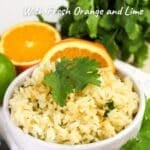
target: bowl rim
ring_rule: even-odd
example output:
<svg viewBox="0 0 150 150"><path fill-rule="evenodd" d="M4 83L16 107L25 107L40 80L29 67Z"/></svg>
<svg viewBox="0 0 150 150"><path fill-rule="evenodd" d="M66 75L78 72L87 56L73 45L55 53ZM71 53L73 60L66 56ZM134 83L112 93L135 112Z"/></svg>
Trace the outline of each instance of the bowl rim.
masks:
<svg viewBox="0 0 150 150"><path fill-rule="evenodd" d="M18 127L11 121L10 116L8 105L9 98L10 98L14 90L15 85L16 86L20 86L21 85L20 81L23 82L26 78L26 77L31 75L34 70L37 66L37 65L35 66L30 68L25 71L15 78L8 88L4 97L4 99L2 108L3 114L5 117L6 122L10 124L7 124L7 127L8 126L16 132L21 135L29 139L30 140L34 140L34 142L37 142L43 145L43 146L45 145L47 147L54 146L58 148L78 148L81 150L86 147L88 146L88 148L93 148L97 146L106 146L106 145L114 142L119 140L123 138L134 129L137 125L137 123L143 119L143 117L145 109L145 100L144 93L140 85L140 83L134 79L134 75L132 76L130 75L129 77L133 82L139 95L140 100L139 105L138 111L135 117L129 125L124 129L118 133L114 136L113 137L92 143L82 144L75 145L71 145L55 143L51 143L44 141L41 140L23 132L23 130ZM116 63L115 65L116 69L120 71L118 72L121 72L121 74L126 75L128 76L128 72L124 71L122 67L118 67ZM11 132L10 129L9 132Z"/></svg>

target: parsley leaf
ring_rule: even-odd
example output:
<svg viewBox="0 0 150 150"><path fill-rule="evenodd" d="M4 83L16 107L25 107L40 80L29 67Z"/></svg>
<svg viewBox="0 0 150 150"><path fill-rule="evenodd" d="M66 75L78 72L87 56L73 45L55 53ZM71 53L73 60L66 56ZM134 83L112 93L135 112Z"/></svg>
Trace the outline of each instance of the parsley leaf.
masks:
<svg viewBox="0 0 150 150"><path fill-rule="evenodd" d="M139 133L136 138L130 140L120 149L123 150L149 150L150 133L149 126L150 128L150 99L147 100L146 108L143 120L142 126Z"/></svg>
<svg viewBox="0 0 150 150"><path fill-rule="evenodd" d="M52 89L52 95L56 103L61 106L65 106L67 95L73 91L78 92L84 88L89 84L99 85L100 83L99 79L98 81L99 75L98 73L99 63L92 59L85 57L79 57L71 60L67 59L68 58L63 58L58 62L56 62L56 71L45 75L44 80L44 84L48 86Z"/></svg>

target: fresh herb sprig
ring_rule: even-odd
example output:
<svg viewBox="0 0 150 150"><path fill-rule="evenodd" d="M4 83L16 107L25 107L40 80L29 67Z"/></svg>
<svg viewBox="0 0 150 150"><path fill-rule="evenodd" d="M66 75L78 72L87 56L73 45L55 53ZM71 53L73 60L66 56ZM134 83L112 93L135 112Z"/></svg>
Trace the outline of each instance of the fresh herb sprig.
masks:
<svg viewBox="0 0 150 150"><path fill-rule="evenodd" d="M115 107L114 102L115 101L111 100L105 104L105 111L104 116L107 117L110 111L111 112Z"/></svg>
<svg viewBox="0 0 150 150"><path fill-rule="evenodd" d="M54 26L52 27L56 27L56 23L54 22L50 22L45 20L43 16L41 14L37 14L36 16L37 18L40 22L48 24Z"/></svg>
<svg viewBox="0 0 150 150"><path fill-rule="evenodd" d="M146 59L148 54L148 50L147 46L144 42L150 42L150 1L148 0L107 0L109 1L103 0L67 0L69 4L68 9L71 13L65 15L61 17L60 22L61 28L61 32L64 37L75 37L84 39L88 39L96 41L103 43L108 50L113 59L117 57L123 60L127 61L132 56L133 60L130 62L133 64L141 67ZM84 11L88 10L91 11L104 10L104 14L96 16L95 14L87 14L75 15L74 11L78 6ZM132 8L137 11L144 10L143 15L127 15L129 16L124 15L128 6L131 12ZM106 12L108 10L120 10L122 6L124 9L123 15L107 15ZM61 8L66 9L68 8L61 7Z"/></svg>
<svg viewBox="0 0 150 150"><path fill-rule="evenodd" d="M67 95L71 93L72 92L78 92L84 88L89 84L100 85L99 74L98 72L99 64L96 60L88 58L89 57L78 57L71 60L66 58L62 58L60 61L56 62L56 71L45 75L44 82L45 85L49 86L52 90L52 94L53 98L57 104L61 106L65 106L66 102Z"/></svg>
<svg viewBox="0 0 150 150"><path fill-rule="evenodd" d="M149 130L150 126L150 99L148 99L146 104L146 108L142 124L142 126L139 133L138 133L137 137L133 139L128 141L121 149L122 150L148 150L150 149L149 145L150 139L150 128Z"/></svg>

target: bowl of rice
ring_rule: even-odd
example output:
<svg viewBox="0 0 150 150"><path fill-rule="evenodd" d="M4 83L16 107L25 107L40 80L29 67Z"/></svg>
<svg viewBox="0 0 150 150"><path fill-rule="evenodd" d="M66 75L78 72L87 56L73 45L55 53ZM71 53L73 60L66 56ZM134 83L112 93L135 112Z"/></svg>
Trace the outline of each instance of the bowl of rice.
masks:
<svg viewBox="0 0 150 150"><path fill-rule="evenodd" d="M34 150L32 149L41 150L100 150L104 149L111 150L117 150L130 139L136 136L140 128L145 108L145 98L140 83L134 79L134 74L125 68L124 64L118 61L115 65L117 71L115 74L110 71L101 69L99 70L100 74L101 86L91 85L86 86L79 94L74 93L70 93L66 101L66 106L61 107L54 102L49 88L43 84L43 80L45 73L55 70L55 63L47 63L39 65L29 69L21 74L12 82L7 91L4 99L3 110L3 115L5 119L5 125L13 140L19 150Z"/></svg>

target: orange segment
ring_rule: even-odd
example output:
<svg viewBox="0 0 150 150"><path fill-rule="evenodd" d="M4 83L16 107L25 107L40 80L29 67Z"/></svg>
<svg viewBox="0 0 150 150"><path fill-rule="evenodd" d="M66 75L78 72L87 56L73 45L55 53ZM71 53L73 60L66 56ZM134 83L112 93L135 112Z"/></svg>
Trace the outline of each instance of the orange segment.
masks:
<svg viewBox="0 0 150 150"><path fill-rule="evenodd" d="M95 59L99 62L101 67L109 69L113 71L114 73L115 69L113 62L111 58L107 52L103 45L93 42L85 41L87 40L73 39L66 39L68 40L63 40L52 47L44 57L41 63L45 63L45 62L50 60L51 61L55 61L60 58L65 57L72 59L73 58L83 56L89 57Z"/></svg>
<svg viewBox="0 0 150 150"><path fill-rule="evenodd" d="M20 66L25 66L32 65L40 61L43 57L46 52L57 42L61 40L60 36L56 29L51 26L44 23L36 22L26 22L28 23L23 23L15 26L5 33L3 34L2 39L1 48L2 46L2 53L3 53L9 57L15 65Z"/></svg>
<svg viewBox="0 0 150 150"><path fill-rule="evenodd" d="M57 59L62 57L66 57L70 59L72 59L76 57L81 56L85 57L87 56L91 58L96 59L100 64L100 65L104 67L108 65L107 64L104 58L103 57L99 57L99 54L95 53L88 53L90 52L85 49L73 48L67 48L65 49L64 50L64 51L57 52L54 56L52 56L51 60L53 61L57 60Z"/></svg>

